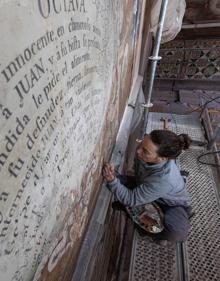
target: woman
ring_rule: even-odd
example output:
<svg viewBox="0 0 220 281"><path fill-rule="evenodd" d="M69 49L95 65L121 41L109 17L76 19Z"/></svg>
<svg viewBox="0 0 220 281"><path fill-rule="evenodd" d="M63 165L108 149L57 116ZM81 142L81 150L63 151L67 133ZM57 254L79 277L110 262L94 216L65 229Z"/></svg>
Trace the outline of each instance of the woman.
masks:
<svg viewBox="0 0 220 281"><path fill-rule="evenodd" d="M113 164L106 164L103 169L103 175L107 182L107 185L110 190L115 193L118 200L125 206L135 206L155 202L160 206L164 214L164 229L161 233L156 235L157 239L173 241L186 241L190 226L189 222L189 218L191 214L190 198L186 188L185 182L175 162L175 160L183 150L190 148L191 139L185 134L177 135L171 131L165 130L154 130L148 135L146 135L137 150L137 156L135 160L135 179L127 178L125 179L116 178ZM135 180L135 186L132 190L127 187Z"/></svg>

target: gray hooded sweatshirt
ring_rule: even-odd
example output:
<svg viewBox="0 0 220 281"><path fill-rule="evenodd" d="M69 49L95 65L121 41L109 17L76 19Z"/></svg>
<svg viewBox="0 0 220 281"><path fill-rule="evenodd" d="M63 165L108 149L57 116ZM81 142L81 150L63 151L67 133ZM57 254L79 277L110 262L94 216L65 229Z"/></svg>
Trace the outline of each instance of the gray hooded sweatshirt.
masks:
<svg viewBox="0 0 220 281"><path fill-rule="evenodd" d="M111 182L107 184L108 188L114 193L119 201L123 204L127 206L135 206L150 203L154 201L167 205L172 206L183 206L187 207L190 206L190 198L188 193L186 189L186 185L174 160L165 161L159 164L148 164L139 160L135 160L135 171L137 186L135 189L131 190L122 184L117 178Z"/></svg>

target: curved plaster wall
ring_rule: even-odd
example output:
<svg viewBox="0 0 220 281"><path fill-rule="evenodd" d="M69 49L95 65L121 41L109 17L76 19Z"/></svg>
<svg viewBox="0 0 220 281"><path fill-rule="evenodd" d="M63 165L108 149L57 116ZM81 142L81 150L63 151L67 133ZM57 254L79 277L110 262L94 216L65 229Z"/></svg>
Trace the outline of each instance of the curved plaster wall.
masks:
<svg viewBox="0 0 220 281"><path fill-rule="evenodd" d="M1 35L0 54L0 176L0 279L5 281L48 280L69 280L73 270L81 240L93 208L101 179L100 174L103 161L107 160L113 145L122 114L130 89L133 53L137 29L136 22L137 1L83 0L19 0L0 1L0 31Z"/></svg>

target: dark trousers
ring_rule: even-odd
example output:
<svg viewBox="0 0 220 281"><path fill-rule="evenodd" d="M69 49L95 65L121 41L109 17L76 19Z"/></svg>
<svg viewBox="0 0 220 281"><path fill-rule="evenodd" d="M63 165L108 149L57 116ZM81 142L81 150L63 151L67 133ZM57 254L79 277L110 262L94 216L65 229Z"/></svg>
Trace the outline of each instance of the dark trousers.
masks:
<svg viewBox="0 0 220 281"><path fill-rule="evenodd" d="M188 233L190 228L189 215L190 209L182 206L169 206L156 203L160 206L164 215L164 229L161 233L157 234L155 234L155 238L161 240L165 240L179 242L183 242L187 240Z"/></svg>
<svg viewBox="0 0 220 281"><path fill-rule="evenodd" d="M156 202L158 204L162 211L164 215L164 229L161 233L157 234L154 234L155 239L161 240L165 240L178 242L182 242L187 240L188 233L190 228L189 216L191 209L191 207L178 206L170 206L166 205ZM133 189L137 186L136 183L135 177L125 176L120 176L122 175L118 176L118 177L121 183L125 185L128 189Z"/></svg>

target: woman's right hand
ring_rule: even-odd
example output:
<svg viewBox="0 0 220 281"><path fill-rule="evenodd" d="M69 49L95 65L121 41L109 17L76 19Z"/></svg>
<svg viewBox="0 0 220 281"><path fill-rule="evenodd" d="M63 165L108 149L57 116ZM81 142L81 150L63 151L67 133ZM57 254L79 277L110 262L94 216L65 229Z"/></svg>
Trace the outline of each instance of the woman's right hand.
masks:
<svg viewBox="0 0 220 281"><path fill-rule="evenodd" d="M115 178L115 168L113 164L105 163L107 164L104 164L102 172L103 176L107 182L112 182Z"/></svg>

